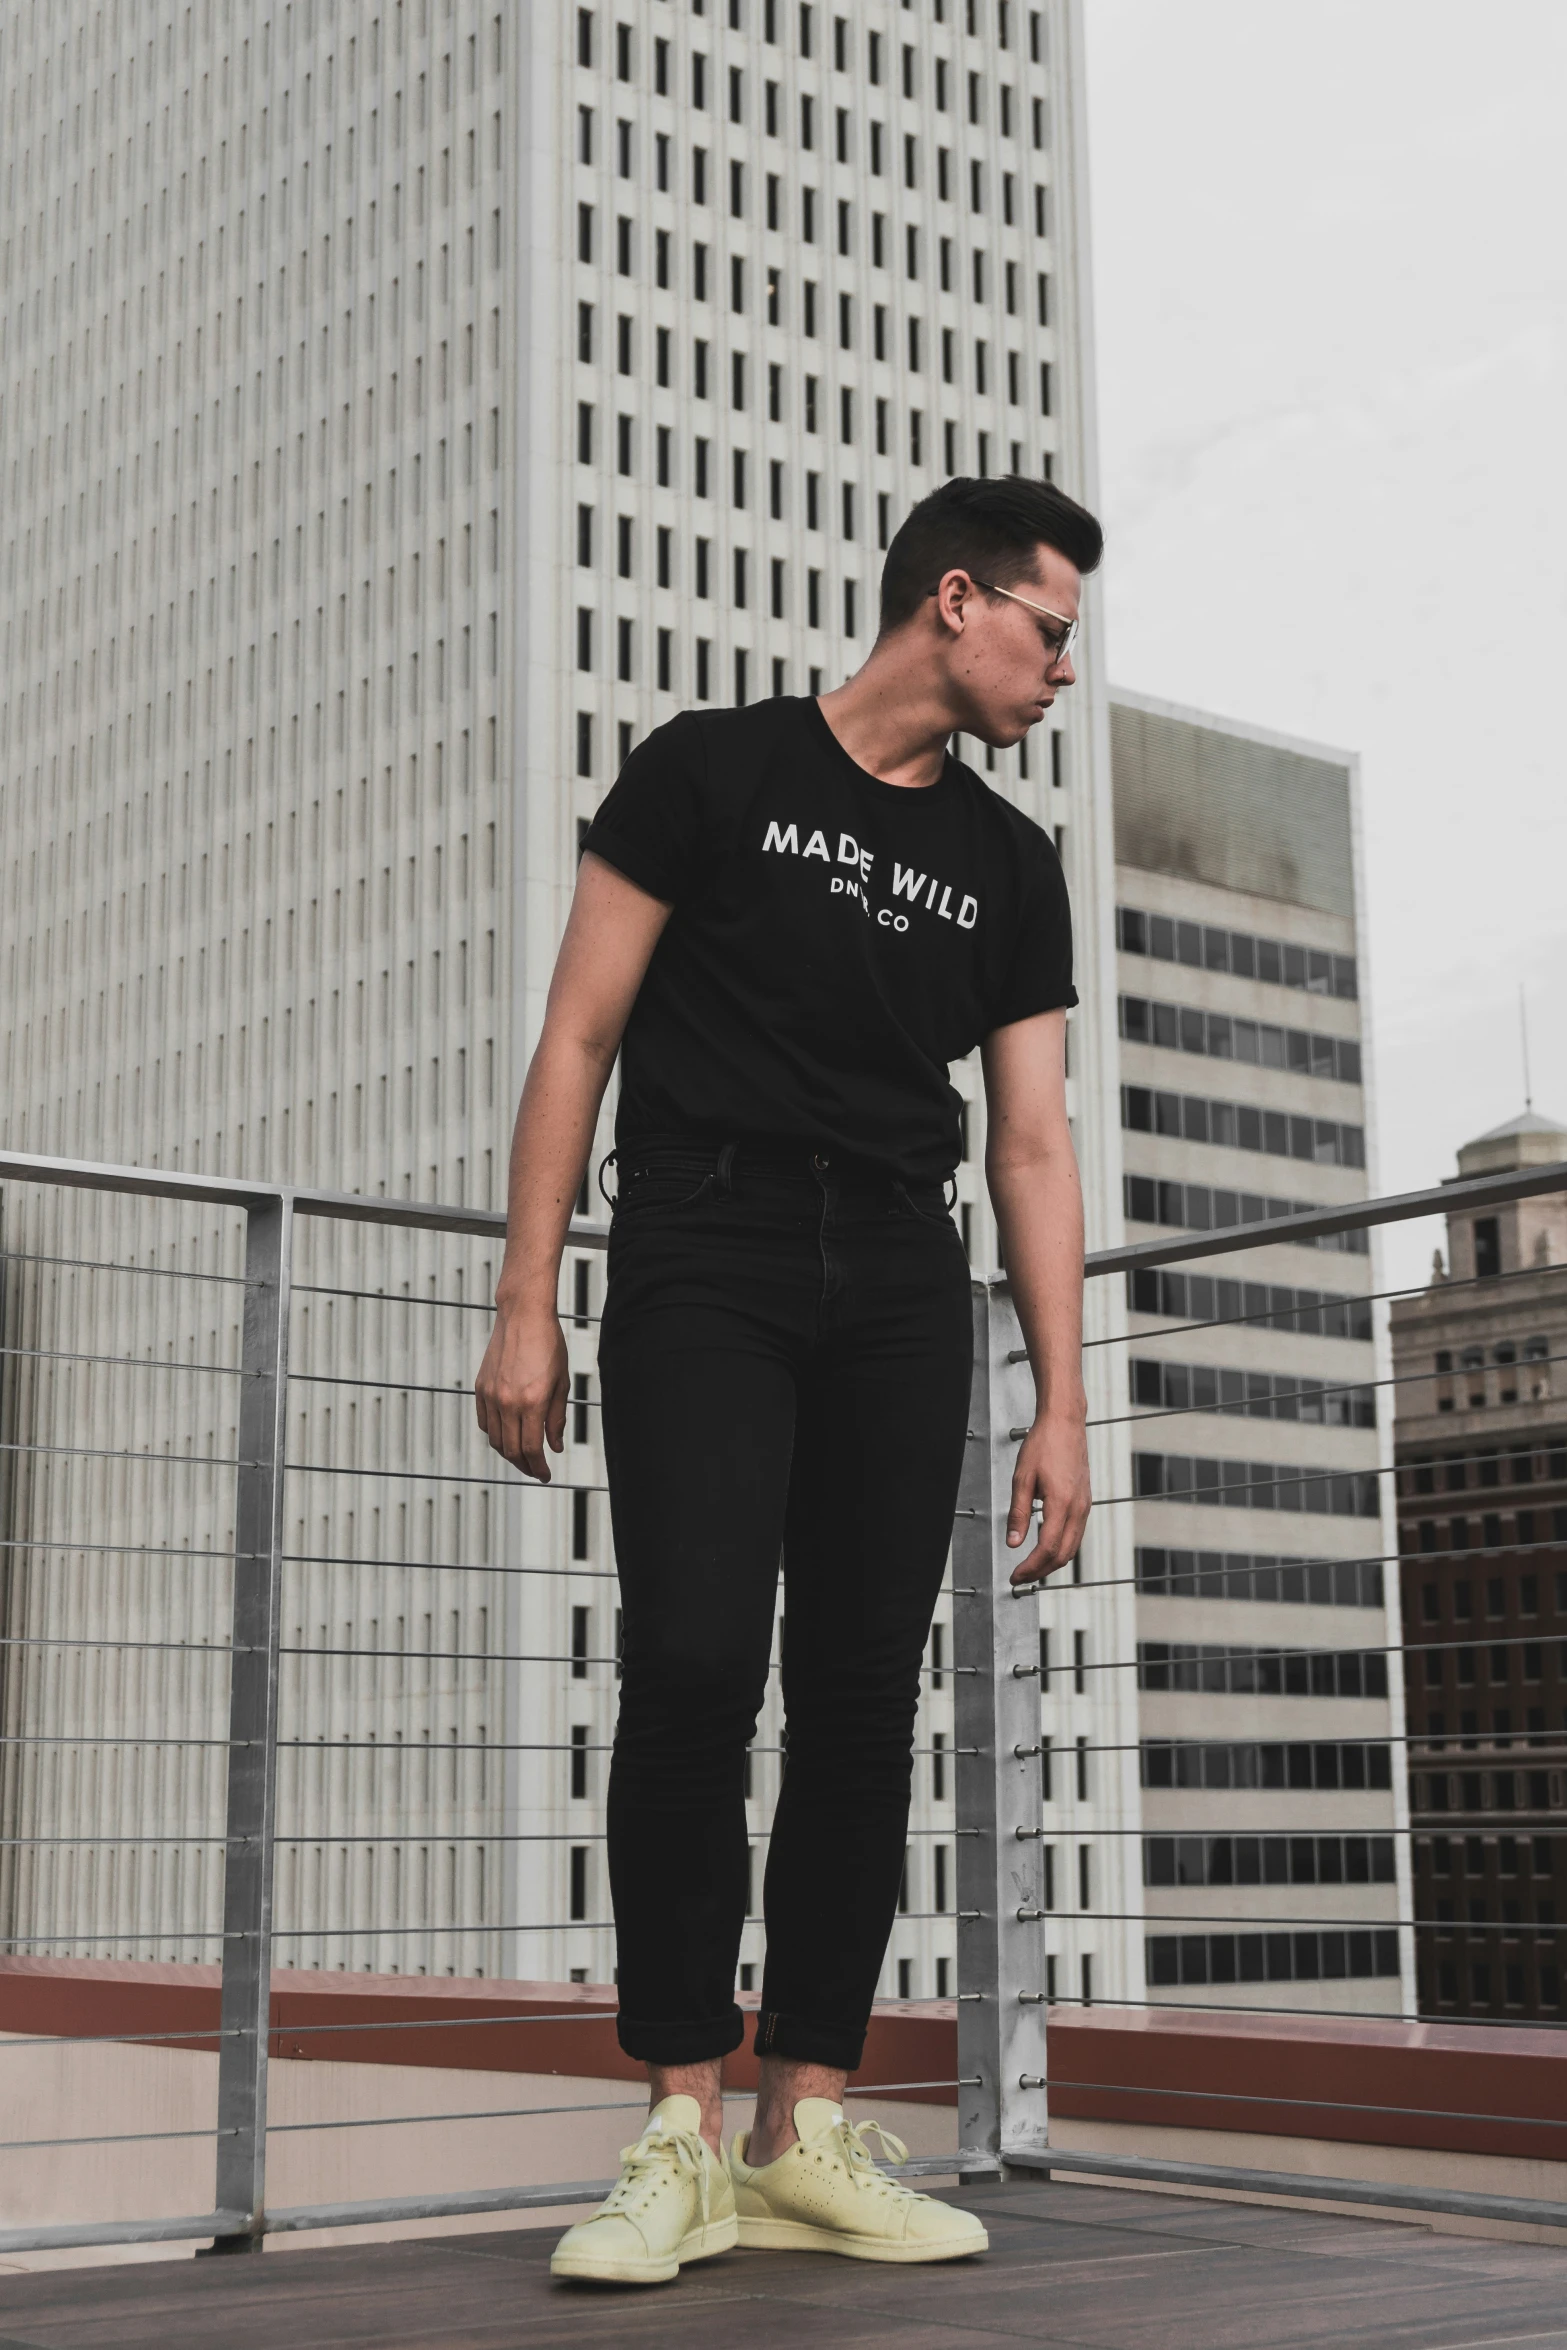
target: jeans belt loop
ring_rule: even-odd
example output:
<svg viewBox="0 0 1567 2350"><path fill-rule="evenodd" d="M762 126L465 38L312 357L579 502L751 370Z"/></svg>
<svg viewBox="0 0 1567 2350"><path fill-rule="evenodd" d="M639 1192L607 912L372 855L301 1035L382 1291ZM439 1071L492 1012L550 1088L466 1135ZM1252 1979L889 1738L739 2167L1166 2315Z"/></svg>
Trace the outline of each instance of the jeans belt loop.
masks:
<svg viewBox="0 0 1567 2350"><path fill-rule="evenodd" d="M715 1196L725 1198L732 1196L733 1187L732 1172L737 1145L733 1142L727 1142L719 1148L715 1174Z"/></svg>

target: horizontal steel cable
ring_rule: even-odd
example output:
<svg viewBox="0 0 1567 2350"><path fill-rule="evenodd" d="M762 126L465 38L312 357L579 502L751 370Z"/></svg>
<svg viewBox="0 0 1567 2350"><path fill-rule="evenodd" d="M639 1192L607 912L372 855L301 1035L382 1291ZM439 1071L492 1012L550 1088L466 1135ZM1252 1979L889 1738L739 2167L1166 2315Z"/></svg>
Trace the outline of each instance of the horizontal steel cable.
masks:
<svg viewBox="0 0 1567 2350"><path fill-rule="evenodd" d="M1399 1833L1390 1823L1382 1826L1363 1822L1351 1825L1321 1824L1314 1819L1305 1823L1249 1824L1239 1828L1203 1826L1192 1828L1149 1828L1145 1825L1096 1827L1081 1832L1096 1839L1145 1838L1161 1841L1239 1837L1310 1838L1333 1835L1370 1838L1377 1835L1395 1841ZM1073 1749L1053 1749L1054 1758L1071 1757ZM1224 1790L1155 1790L1151 1792L1219 1792ZM1524 1830L1525 1839L1541 1831ZM1562 1829L1545 1832L1567 1834L1567 1824ZM1369 1885L1377 1880L1355 1880ZM1027 1831L1030 1841L1035 1832ZM1373 1790L1381 1794L1390 1790Z"/></svg>
<svg viewBox="0 0 1567 2350"><path fill-rule="evenodd" d="M74 1271L97 1270L129 1273L167 1279L198 1281L233 1286L245 1287L245 1275L190 1271L180 1268L138 1265L118 1260L96 1260L23 1251L3 1250L0 1254L0 1262L50 1265ZM21 1179L0 1174L0 1182Z"/></svg>
<svg viewBox="0 0 1567 2350"><path fill-rule="evenodd" d="M1247 1477L1207 1487L1196 1486L1168 1489L1155 1493L1135 1493L1098 1500L1093 1506L1098 1509L1150 1501L1205 1501L1210 1504L1225 1494L1246 1493L1259 1484L1272 1493L1334 1477L1377 1477L1395 1475L1412 1464L1393 1462L1355 1467L1310 1466L1291 1470L1286 1476L1261 1479ZM1427 1465L1444 1466L1449 1456L1440 1456ZM1341 1514L1325 1511L1299 1514L1331 1516ZM1470 1454L1450 1457L1467 1460ZM1289 1464L1267 1464L1290 1468ZM1269 1504L1255 1505L1267 1509Z"/></svg>
<svg viewBox="0 0 1567 2350"><path fill-rule="evenodd" d="M1039 1675L1048 1680L1062 1675L1114 1670L1137 1670L1152 1665L1201 1663L1237 1650L1249 1657L1264 1658L1349 1654L1365 1656L1417 1656L1469 1650L1550 1646L1554 1642L1567 1642L1567 1621L1557 1629L1532 1633L1496 1635L1482 1633L1451 1640L1382 1644L1358 1642L1344 1649L1284 1644L1276 1646L1245 1642L1155 1642L1147 1645L1197 1648L1198 1656L1178 1659L1138 1658L1097 1661L1085 1658L1081 1663L1069 1661L1047 1667L1013 1668L1018 1678ZM1279 1692L1248 1692L1244 1694L1275 1694Z"/></svg>
<svg viewBox="0 0 1567 2350"><path fill-rule="evenodd" d="M242 1941L248 1938L241 1930L182 1928L154 1932L84 1929L68 1934L25 1934L9 1930L0 1932L0 1951L13 1950L19 1946L36 1947L101 1942L117 1944L154 1942L161 1943L189 1943L197 1941Z"/></svg>
<svg viewBox="0 0 1567 2350"><path fill-rule="evenodd" d="M1205 2000L1166 2000L1120 1995L1102 1997L1060 1992L1048 1993L1043 1989L1020 1995L1027 2001L1055 2008L1154 2011L1173 2012L1185 2015L1240 2014L1263 2017L1301 2018L1334 2023L1346 2020L1368 2020L1383 2023L1469 2022L1470 2018L1427 2015L1409 2019L1390 2009L1354 2009L1323 2005L1297 2006L1268 2003ZM1555 2029L1535 2018L1486 2015L1486 2029ZM1191 1985L1187 1989L1207 1991L1215 1986ZM1380 1979L1393 1983L1398 1979L1392 1976Z"/></svg>
<svg viewBox="0 0 1567 2350"><path fill-rule="evenodd" d="M0 1634L0 1648L27 1648L40 1647L107 1650L123 1653L170 1652L216 1658L226 1658L239 1653L257 1653L252 1649L236 1649L228 1642L203 1643L190 1641L113 1639L106 1637L52 1635L20 1635Z"/></svg>
<svg viewBox="0 0 1567 2350"><path fill-rule="evenodd" d="M1235 2092L1225 2089L1183 2089L1067 2079L1051 2075L1050 2090L1075 2089L1101 2093L1154 2096L1405 2117L1427 2120L1457 2120L1513 2126L1550 2128L1567 2131L1567 2116L1526 2116L1443 2109Z"/></svg>
<svg viewBox="0 0 1567 2350"><path fill-rule="evenodd" d="M614 1920L571 1920L563 1921L517 1921L421 1923L402 1926L306 1926L273 1929L273 1939L377 1939L412 1934L428 1934L433 1939L458 1935L491 1936L518 1932L562 1933L613 1932ZM928 1922L942 1917L971 1922L985 1913L975 1910L917 1911L897 1912L901 1919ZM183 1940L214 1937L179 1933L141 1939ZM109 1933L74 1937L83 1940L114 1940L134 1938ZM764 1924L762 1913L747 1913L744 1924Z"/></svg>
<svg viewBox="0 0 1567 2350"><path fill-rule="evenodd" d="M312 2036L486 2028L502 2024L614 2024L619 2008L604 2007L544 2013L515 2011L466 2017L431 2017L348 2022L334 2021L309 2024L275 2021L268 2025L268 2038L296 2039ZM193 2039L205 2041L251 2037L248 2027L193 2024L155 2032L0 2036L0 2055L15 2048L179 2043ZM382 1993L348 1994L352 1996L386 1996L417 1995L420 1978L383 1976L380 1980L391 1988ZM964 2081L876 2084L852 2094L871 2094L881 2090L970 2085ZM882 2008L908 2003L889 2000L876 2002ZM308 1992L282 1994L309 1998ZM731 2092L741 2098L753 2092Z"/></svg>
<svg viewBox="0 0 1567 2350"><path fill-rule="evenodd" d="M595 1568L576 1560L559 1565L518 1565L501 1560L495 1563L381 1558L356 1559L338 1554L285 1553L281 1554L283 1564L355 1569L384 1569L414 1573L465 1573L502 1576L510 1574L619 1581L618 1569ZM935 1597L975 1596L975 1586L942 1585ZM190 1554L229 1560L233 1554L229 1551ZM79 1547L64 1542L55 1547Z"/></svg>
<svg viewBox="0 0 1567 2350"><path fill-rule="evenodd" d="M43 1551L64 1551L135 1557L165 1557L213 1560L231 1564L236 1554L232 1547L221 1549L188 1548L180 1545L129 1544L85 1542L65 1537L28 1536L24 1537L0 1538L0 1550Z"/></svg>
<svg viewBox="0 0 1567 2350"><path fill-rule="evenodd" d="M207 2128L98 2134L94 2135L0 2141L0 2152L50 2148L81 2147L99 2145L145 2143L239 2136L238 2128L220 2128L215 2124Z"/></svg>
<svg viewBox="0 0 1567 2350"><path fill-rule="evenodd" d="M1065 1923L1080 1920L1172 1925L1205 1930L1211 1926L1241 1926L1261 1931L1277 1929L1348 1929L1367 1932L1413 1931L1416 1926L1435 1928L1439 1921L1388 1916L1349 1918L1276 1915L1252 1911L1237 1913L1208 1912L1186 1913L1081 1911L1064 1909L1045 1912L1047 1917ZM1472 1928L1459 1922L1453 1931L1493 1931L1522 1938L1552 1938L1559 1932L1567 1932L1567 1925L1485 1923L1478 1920ZM1185 1888L1194 1892L1213 1888Z"/></svg>
<svg viewBox="0 0 1567 2350"><path fill-rule="evenodd" d="M1183 1735L1117 1743L1084 1741L1081 1746L1062 1744L1052 1749L1053 1758L1071 1762L1077 1753L1138 1753L1149 1745L1157 1751L1172 1747L1334 1747L1344 1745L1371 1747L1429 1744L1428 1732L1355 1731L1352 1735L1338 1734L1312 1737L1236 1736L1191 1738ZM1248 1789L1167 1789L1154 1787L1145 1792L1252 1792ZM1389 1793L1387 1788L1343 1789L1341 1792ZM1255 1791L1311 1793L1325 1790L1300 1788Z"/></svg>
<svg viewBox="0 0 1567 2350"><path fill-rule="evenodd" d="M184 1739L164 1736L160 1730L7 1730L0 1738L0 1746L227 1746L237 1751L262 1743L257 1739ZM423 1746L409 1749L409 1753L423 1753Z"/></svg>
<svg viewBox="0 0 1567 2350"><path fill-rule="evenodd" d="M1278 1425L1321 1426L1335 1433L1374 1435L1374 1428L1356 1429L1276 1415L1270 1410L1253 1410L1253 1402L1319 1400L1335 1395L1365 1393L1434 1379L1444 1374L1423 1370L1317 1387L1307 1395L1298 1390L1285 1398L1239 1399L1230 1402L1176 1407L1150 1407L1086 1422L1087 1427L1153 1424L1170 1418L1222 1416L1272 1421ZM1567 1362L1567 1354L1530 1358L1530 1368ZM1232 1365L1199 1366L1219 1370L1239 1368ZM1018 1440L1019 1431L1012 1430L1012 1439ZM1406 1462L1394 1466L1414 1466Z"/></svg>
<svg viewBox="0 0 1567 2350"><path fill-rule="evenodd" d="M582 1844L606 1841L607 1830L576 1828L554 1831L458 1831L429 1826L393 1831L366 1831L320 1825L296 1828L278 1827L272 1841L289 1845L317 1843L357 1847L435 1841L449 1845L473 1844L490 1845L543 1842ZM0 1835L0 1848L142 1846L246 1844L255 1840L247 1837L231 1839L223 1832L148 1832L121 1834L106 1831L94 1834ZM978 1828L908 1826L908 1836L933 1836L953 1840L981 1835ZM752 1841L767 1841L772 1831L767 1827L748 1831ZM565 1752L582 1753L590 1750L576 1745ZM429 1749L432 1754L452 1751L449 1747ZM424 1748L403 1750L422 1757Z"/></svg>
<svg viewBox="0 0 1567 2350"><path fill-rule="evenodd" d="M452 1471L389 1468L290 1460L283 1465L289 1475L380 1478L398 1481L456 1483L555 1494L574 1492L607 1493L609 1489L605 1483L569 1483L553 1478L546 1482L536 1480L523 1487L517 1487L515 1474L511 1477Z"/></svg>
<svg viewBox="0 0 1567 2350"><path fill-rule="evenodd" d="M619 2009L605 2007L592 2010L577 2009L552 2013L515 2012L469 2017L418 2018L357 2023L326 2022L313 2024L273 2023L269 2028L271 2035L292 2038L324 2034L465 2029L503 2024L531 2024L614 2023ZM403 1985L412 1986L411 1995L416 1995L420 1978L385 1977L381 1980L399 1985L399 1990L366 1996L400 1996ZM284 1996L310 1996L306 1992Z"/></svg>
<svg viewBox="0 0 1567 2350"><path fill-rule="evenodd" d="M517 1565L506 1562L494 1563L376 1559L356 1560L333 1555L283 1552L282 1564L415 1572L564 1577L619 1582L617 1569L598 1569L576 1561L557 1566Z"/></svg>
<svg viewBox="0 0 1567 2350"><path fill-rule="evenodd" d="M1542 1539L1529 1543L1506 1542L1474 1545L1442 1552L1397 1552L1390 1554L1239 1554L1250 1559L1267 1560L1278 1566L1305 1567L1430 1565L1446 1561L1561 1552L1560 1540ZM1256 1601L1249 1596L1161 1590L1134 1576L1091 1578L1057 1587L1074 1590L1140 1588L1150 1598L1235 1597L1238 1604L1294 1606L1340 1606L1338 1601ZM1015 1588L1011 1597L1042 1596L1049 1584L1055 1583L1055 1574L1040 1583ZM1151 1545L1168 1553L1176 1550L1195 1559L1201 1555L1203 1545ZM1181 1578L1190 1582L1197 1574L1211 1571L1195 1566ZM1164 1496L1141 1496L1135 1498L1159 1500ZM1373 1601L1372 1610L1386 1604ZM1417 1650L1420 1643L1405 1644ZM1237 1555L1219 1552L1218 1557Z"/></svg>
<svg viewBox="0 0 1567 2350"><path fill-rule="evenodd" d="M346 2118L276 2124L268 2122L268 2135L307 2131L404 2126L442 2122L456 2122L518 2118L535 2118L545 2115L620 2110L647 2112L646 2103L640 2100L571 2104L541 2108L503 2109ZM870 2085L845 2091L846 2096L867 2097L894 2091L943 2088L980 2084L980 2076L948 2080ZM724 2102L749 2102L755 2095L754 2090L725 2091Z"/></svg>
<svg viewBox="0 0 1567 2350"><path fill-rule="evenodd" d="M0 1443L0 1453L147 1462L151 1464L235 1468L262 1468L265 1463L231 1456L161 1453L122 1448L102 1448L5 1441Z"/></svg>
<svg viewBox="0 0 1567 2350"><path fill-rule="evenodd" d="M617 1656L581 1656L565 1653L485 1651L435 1651L404 1649L367 1649L332 1645L280 1644L278 1655L352 1658L405 1664L457 1662L567 1664L615 1666L623 1661ZM947 1663L939 1666L925 1664L916 1669L922 1675L969 1677L978 1675L979 1667ZM767 1671L771 1675L782 1670L779 1659L768 1662Z"/></svg>
<svg viewBox="0 0 1567 2350"><path fill-rule="evenodd" d="M1367 1292L1323 1293L1317 1307L1303 1305L1185 1322L1129 1305L1127 1310L1148 1319L1169 1320L1171 1326L1157 1334L1161 1337L1179 1336L1188 1331L1261 1325L1278 1319L1410 1297L1424 1297L1433 1286L1429 1281ZM1453 1291L1476 1287L1483 1279L1493 1287L1524 1279L1539 1269L1532 1267L1521 1267L1507 1273L1444 1279L1440 1286L1444 1296ZM1131 1343L1138 1337L1155 1334L1121 1332L1082 1341L1084 1349ZM1301 1336L1330 1335L1344 1343L1367 1344L1369 1340L1344 1338L1342 1333L1295 1332ZM1009 1351L1008 1362L1027 1360L1026 1348ZM1214 1273L1197 1276L1218 1280L1227 1276ZM1228 1256L1243 1256L1246 1251L1226 1251ZM1256 1246L1270 1245L1265 1241L1257 1241ZM1287 1284L1264 1284L1269 1287Z"/></svg>
<svg viewBox="0 0 1567 2350"><path fill-rule="evenodd" d="M21 2036L6 2035L0 2039L0 2054L19 2048L114 2045L123 2044L169 2044L199 2038L205 2041L249 2036L244 2028L195 2025L153 2032L113 2032L98 2034L45 2034Z"/></svg>
<svg viewBox="0 0 1567 2350"><path fill-rule="evenodd" d="M139 1733L111 1733L85 1730L50 1733L0 1734L0 1746L41 1744L98 1745L148 1745L172 1748L194 1747L246 1750L260 1742L248 1739L236 1740L218 1737L202 1738L149 1732Z"/></svg>
<svg viewBox="0 0 1567 2350"><path fill-rule="evenodd" d="M277 2123L267 2120L267 2135L334 2130L406 2126L445 2122L469 2122L621 2110L644 2113L648 2110L644 2100L619 2100L534 2108L490 2109L362 2117Z"/></svg>
<svg viewBox="0 0 1567 2350"><path fill-rule="evenodd" d="M415 1305L486 1314L493 1318L497 1310L492 1300L428 1296L295 1281L292 1285L293 1295L314 1295L401 1306ZM558 1301L556 1311L563 1324L576 1328L594 1326L603 1319L598 1313L579 1313L573 1305ZM583 1253L593 1255L600 1253L589 1244L576 1243L576 1248ZM574 1245L568 1237L564 1253L571 1254Z"/></svg>
<svg viewBox="0 0 1567 2350"><path fill-rule="evenodd" d="M459 1383L427 1383L373 1379L358 1375L300 1371L290 1367L289 1378L290 1384L325 1384L413 1395L448 1396L474 1403L475 1391L472 1379ZM570 1396L565 1400L571 1409L599 1409L599 1398Z"/></svg>
<svg viewBox="0 0 1567 2350"><path fill-rule="evenodd" d="M368 1290L356 1287L296 1281L291 1285L294 1296L320 1296L400 1306L440 1307L455 1310L485 1313L493 1317L496 1311L493 1301L486 1299L464 1299L379 1290Z"/></svg>
<svg viewBox="0 0 1567 2350"><path fill-rule="evenodd" d="M856 2085L845 2085L843 2096L860 2098L900 2091L949 2088L983 2085L983 2076L959 2076L948 2079ZM733 2092L737 2100L755 2095L754 2091Z"/></svg>
<svg viewBox="0 0 1567 2350"><path fill-rule="evenodd" d="M486 1831L458 1832L432 1828L384 1832L360 1832L348 1829L319 1826L276 1830L275 1842L291 1845L318 1844L357 1848L380 1844L400 1845L422 1841L455 1844L511 1844L519 1842L556 1842L578 1845L606 1841L608 1831L582 1828L538 1832ZM224 1842L223 1836L187 1838L161 1837L0 1838L0 1844L64 1842ZM984 1832L977 1828L909 1825L904 1832L910 1837L927 1836L952 1841L979 1836ZM749 1842L769 1842L772 1828L758 1827L747 1830ZM576 1746L569 1751L580 1753L588 1750Z"/></svg>
<svg viewBox="0 0 1567 2350"><path fill-rule="evenodd" d="M103 1355L62 1350L30 1348L0 1344L0 1358L65 1362L82 1365L192 1371L229 1376L243 1376L243 1365L175 1361L165 1358Z"/></svg>
<svg viewBox="0 0 1567 2350"><path fill-rule="evenodd" d="M603 1754L614 1751L609 1741L579 1746L564 1741L518 1742L446 1740L439 1746L424 1747L377 1740L327 1739L325 1732L314 1738L278 1738L279 1748L315 1753L367 1752L389 1756L405 1755L419 1757L468 1751L495 1754L514 1752L545 1752ZM939 1753L950 1759L955 1756L972 1757L979 1749L963 1746L915 1747L910 1751L919 1758ZM771 1756L786 1752L785 1747L756 1744L746 1750L754 1755ZM214 1739L213 1744L229 1743Z"/></svg>
<svg viewBox="0 0 1567 2350"><path fill-rule="evenodd" d="M268 2026L268 2037L300 2038L311 2035L480 2028L503 2023L569 2024L615 2022L616 2009L539 2014L522 2012L455 2018L444 2017L386 2020L363 2023L336 2022L312 2024L274 2022ZM19 2048L132 2044L143 2045L178 2044L197 2038L203 2042L251 2036L248 2028L195 2023L158 2032L8 2036L0 2038L0 2054ZM418 1979L385 1977L387 1984L417 1983Z"/></svg>

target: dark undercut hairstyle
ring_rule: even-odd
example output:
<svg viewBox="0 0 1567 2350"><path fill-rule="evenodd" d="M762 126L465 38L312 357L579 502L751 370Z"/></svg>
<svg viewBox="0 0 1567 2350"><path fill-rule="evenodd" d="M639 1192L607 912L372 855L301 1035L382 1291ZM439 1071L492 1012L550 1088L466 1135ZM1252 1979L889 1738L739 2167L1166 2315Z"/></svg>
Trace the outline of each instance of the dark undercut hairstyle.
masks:
<svg viewBox="0 0 1567 2350"><path fill-rule="evenodd" d="M915 505L893 538L882 569L879 630L884 634L908 622L945 573L957 567L998 586L1009 587L1030 576L1040 542L1055 548L1085 575L1097 569L1103 554L1103 532L1096 518L1052 483L1015 475L998 479L957 477L950 479Z"/></svg>

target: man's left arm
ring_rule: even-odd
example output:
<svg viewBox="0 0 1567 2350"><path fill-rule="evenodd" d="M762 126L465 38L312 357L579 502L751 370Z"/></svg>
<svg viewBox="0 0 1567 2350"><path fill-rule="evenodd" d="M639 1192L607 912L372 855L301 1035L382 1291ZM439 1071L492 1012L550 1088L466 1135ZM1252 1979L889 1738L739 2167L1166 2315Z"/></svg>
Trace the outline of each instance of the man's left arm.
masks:
<svg viewBox="0 0 1567 2350"><path fill-rule="evenodd" d="M1086 1402L1081 1365L1084 1228L1081 1184L1065 1106L1065 1011L1053 1009L994 1030L981 1047L987 1102L986 1172L1009 1281L1035 1380L1037 1410L1014 1467L1007 1538L1010 1548L1026 1543L1036 1500L1042 1512L1036 1541L1011 1572L1014 1586L1040 1580L1077 1554L1091 1504L1086 1438Z"/></svg>

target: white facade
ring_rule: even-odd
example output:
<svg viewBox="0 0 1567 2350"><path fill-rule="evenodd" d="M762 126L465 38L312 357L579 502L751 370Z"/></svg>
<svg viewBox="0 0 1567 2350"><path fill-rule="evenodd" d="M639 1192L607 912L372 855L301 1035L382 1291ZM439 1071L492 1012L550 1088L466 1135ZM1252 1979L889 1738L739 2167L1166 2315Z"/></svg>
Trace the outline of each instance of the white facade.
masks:
<svg viewBox="0 0 1567 2350"><path fill-rule="evenodd" d="M952 471L1044 471L1095 500L1080 24L1070 0L877 0L848 14L782 0L497 9L479 1L113 0L65 14L19 0L0 27L0 883L5 913L0 1129L7 1147L497 1207L511 1122L587 822L628 745L682 706L835 684L870 648L881 550L911 503ZM461 1394L396 1398L375 1380L459 1390L473 1375L494 1254L480 1243L365 1240L338 1226L306 1233L300 1280L348 1295L300 1295L296 1395L294 1460L367 1474L294 1474L284 1731L318 1747L283 1782L279 1910L301 1963L602 1977L611 1959L596 1813L615 1699L612 1560L605 1504L488 1486ZM7 1437L42 1444L91 1417L103 1452L210 1455L201 1473L14 1453L5 1502L11 1636L7 1689L8 1751L9 1831L41 1837L213 1833L221 1823L222 1747L108 1748L103 1730L222 1739L224 1671L187 1653L224 1639L233 1373L236 1291L157 1275L236 1272L230 1222L11 1192ZM1083 1006L1072 1022L1072 1099L1095 1246L1120 1232L1108 771L1094 582L1076 692L1022 754L968 753L1062 842L1076 907ZM7 1931L119 1956L212 1956L217 1855L169 1844L14 1860ZM600 1486L591 1363L601 1259L565 1276L582 1396L563 1476ZM885 1987L932 1995L953 1929L917 1915L898 1928ZM930 1912L944 1809L922 1776L909 1908ZM993 1259L977 1108L959 1188L975 1263ZM1111 1611L1096 1639L1131 1636L1110 1526L1093 1563L1113 1590L1046 1605ZM53 1645L106 1618L134 1637L180 1643L132 1661ZM1137 1937L1106 1928L1100 1984L1131 1987ZM156 1390L138 1368L39 1360L75 1351L186 1365ZM87 1276L33 1260L74 1252L142 1269ZM1124 1490L1125 1444L1102 1437L1098 1489ZM777 1764L758 1751L756 1827L764 1824Z"/></svg>
<svg viewBox="0 0 1567 2350"><path fill-rule="evenodd" d="M1117 1409L1133 1414L1136 1612L1149 1997L1161 2002L1412 2013L1407 1788L1390 1460L1392 1414L1374 1235L1258 1247L1130 1282L1131 1335ZM1111 697L1118 874L1117 928L1128 1239L1168 1237L1361 1198L1375 1190L1355 757L1116 690Z"/></svg>

